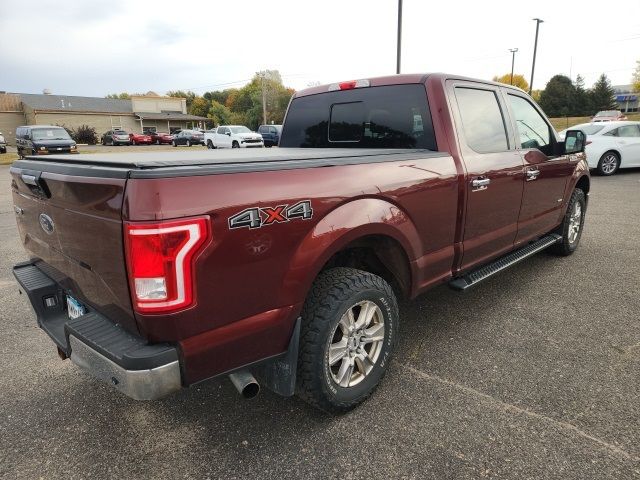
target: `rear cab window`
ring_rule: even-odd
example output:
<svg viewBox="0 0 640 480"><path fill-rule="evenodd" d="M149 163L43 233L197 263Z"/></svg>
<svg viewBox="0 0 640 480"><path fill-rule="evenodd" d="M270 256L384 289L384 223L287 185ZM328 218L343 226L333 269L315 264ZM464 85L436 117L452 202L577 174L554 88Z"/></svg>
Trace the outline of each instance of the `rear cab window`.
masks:
<svg viewBox="0 0 640 480"><path fill-rule="evenodd" d="M495 91L470 87L455 87L455 95L458 106L465 138L468 146L478 153L500 152L509 150L509 145L505 120Z"/></svg>
<svg viewBox="0 0 640 480"><path fill-rule="evenodd" d="M437 150L434 132L425 87L421 84L404 84L333 91L295 98L290 105L280 138L280 147L351 148L408 148Z"/></svg>

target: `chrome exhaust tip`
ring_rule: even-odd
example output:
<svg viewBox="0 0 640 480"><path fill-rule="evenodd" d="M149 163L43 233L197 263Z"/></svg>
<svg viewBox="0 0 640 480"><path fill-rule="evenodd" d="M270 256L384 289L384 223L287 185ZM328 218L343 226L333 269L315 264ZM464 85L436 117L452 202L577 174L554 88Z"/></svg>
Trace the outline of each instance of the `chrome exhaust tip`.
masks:
<svg viewBox="0 0 640 480"><path fill-rule="evenodd" d="M247 369L228 374L231 381L240 394L246 399L250 399L256 397L260 391L260 386L256 379Z"/></svg>

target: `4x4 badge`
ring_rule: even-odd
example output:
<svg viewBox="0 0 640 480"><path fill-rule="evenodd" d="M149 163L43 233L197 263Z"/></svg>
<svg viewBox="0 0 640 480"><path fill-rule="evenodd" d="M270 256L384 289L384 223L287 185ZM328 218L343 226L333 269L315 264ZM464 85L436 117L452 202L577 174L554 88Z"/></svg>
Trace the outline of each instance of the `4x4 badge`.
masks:
<svg viewBox="0 0 640 480"><path fill-rule="evenodd" d="M297 219L307 220L312 218L313 214L310 200L305 200L290 206L286 204L280 205L273 207L254 207L246 209L228 218L228 224L230 229L245 228L254 229L278 223L285 223Z"/></svg>

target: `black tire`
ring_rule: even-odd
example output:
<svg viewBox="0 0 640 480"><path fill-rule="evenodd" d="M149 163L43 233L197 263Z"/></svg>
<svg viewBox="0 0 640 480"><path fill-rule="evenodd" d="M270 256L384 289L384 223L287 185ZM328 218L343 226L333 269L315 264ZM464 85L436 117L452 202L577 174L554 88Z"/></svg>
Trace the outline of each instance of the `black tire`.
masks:
<svg viewBox="0 0 640 480"><path fill-rule="evenodd" d="M172 142L173 147L177 147L177 144L175 140L173 141Z"/></svg>
<svg viewBox="0 0 640 480"><path fill-rule="evenodd" d="M380 277L371 273L351 268L334 268L321 273L315 281L303 307L296 389L298 396L310 404L322 410L332 413L338 413L348 411L367 399L379 383L387 369L398 333L399 321L397 301L389 284ZM363 350L369 344L371 351L376 345L376 352L373 366L366 375L355 372L362 377L356 384L344 387L339 385L334 378L336 365L329 366L329 346L336 340L336 335L343 336L339 323L349 309L358 309L358 303L378 306L374 317L383 319L384 332L382 339L378 342L362 345ZM345 354L340 356L340 366L351 358L352 352L345 347ZM349 345L351 340L347 339L345 345ZM350 372L349 378L353 378Z"/></svg>
<svg viewBox="0 0 640 480"><path fill-rule="evenodd" d="M104 138L102 138L101 142L102 146L106 146L106 142Z"/></svg>
<svg viewBox="0 0 640 480"><path fill-rule="evenodd" d="M186 142L186 146L189 147L193 146L192 145L190 140L187 140Z"/></svg>
<svg viewBox="0 0 640 480"><path fill-rule="evenodd" d="M207 144L206 145L208 149L214 149L216 148L211 140L207 140Z"/></svg>
<svg viewBox="0 0 640 480"><path fill-rule="evenodd" d="M232 148L240 148L239 143L237 141L233 141L232 144Z"/></svg>
<svg viewBox="0 0 640 480"><path fill-rule="evenodd" d="M156 145L160 145L160 140L158 139L156 139L155 143Z"/></svg>
<svg viewBox="0 0 640 480"><path fill-rule="evenodd" d="M606 151L601 157L598 163L597 170L600 175L605 176L609 176L614 175L618 171L620 164L620 156L617 152L613 151Z"/></svg>
<svg viewBox="0 0 640 480"><path fill-rule="evenodd" d="M586 198L584 192L580 189L575 189L572 194L568 204L562 224L558 228L554 233L556 233L562 236L561 241L550 248L550 252L562 256L569 256L577 249L582 234L586 209ZM576 214L576 204L578 204L580 209L580 215L577 232L573 238L572 234L572 230L574 230L575 224L572 219Z"/></svg>

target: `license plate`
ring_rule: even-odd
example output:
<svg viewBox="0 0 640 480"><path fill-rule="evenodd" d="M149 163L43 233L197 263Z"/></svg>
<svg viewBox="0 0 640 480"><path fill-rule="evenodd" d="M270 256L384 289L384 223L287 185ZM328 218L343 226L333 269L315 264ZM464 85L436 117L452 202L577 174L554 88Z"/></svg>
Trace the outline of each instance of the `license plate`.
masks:
<svg viewBox="0 0 640 480"><path fill-rule="evenodd" d="M85 314L85 307L72 297L67 295L66 299L67 303L68 316L71 320L81 316Z"/></svg>

